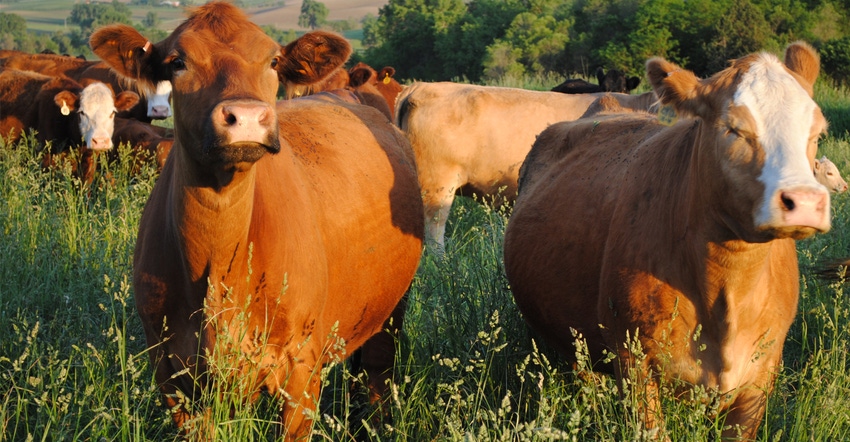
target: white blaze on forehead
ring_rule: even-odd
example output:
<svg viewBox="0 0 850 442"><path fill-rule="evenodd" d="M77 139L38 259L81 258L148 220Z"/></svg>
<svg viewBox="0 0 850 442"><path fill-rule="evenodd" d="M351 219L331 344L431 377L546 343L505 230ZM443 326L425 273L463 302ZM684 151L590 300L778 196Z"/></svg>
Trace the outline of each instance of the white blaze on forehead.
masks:
<svg viewBox="0 0 850 442"><path fill-rule="evenodd" d="M765 160L762 172L758 179L765 185L765 193L760 207L756 209L756 225L760 225L769 221L772 217L771 200L778 190L804 186L814 188L821 186L815 181L807 155L807 146L815 115L816 104L795 78L786 70L784 66L775 56L766 53L760 55L742 76L733 100L735 105L744 106L749 110L756 124L755 133L763 151Z"/></svg>
<svg viewBox="0 0 850 442"><path fill-rule="evenodd" d="M111 89L104 84L99 82L94 82L84 88L80 96L80 129L87 147L91 147L93 139L110 140L106 143L109 149L113 146L111 140L114 128L115 98Z"/></svg>
<svg viewBox="0 0 850 442"><path fill-rule="evenodd" d="M172 86L170 81L162 81L157 84L155 92L147 97L147 116L153 118L166 118L172 115L172 112L169 99L172 91Z"/></svg>

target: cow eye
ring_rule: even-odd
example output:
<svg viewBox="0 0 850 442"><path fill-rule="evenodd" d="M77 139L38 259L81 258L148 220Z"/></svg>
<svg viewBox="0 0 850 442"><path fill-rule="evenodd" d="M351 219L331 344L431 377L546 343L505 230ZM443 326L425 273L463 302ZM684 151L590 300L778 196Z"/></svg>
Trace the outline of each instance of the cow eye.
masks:
<svg viewBox="0 0 850 442"><path fill-rule="evenodd" d="M186 65L184 60L179 57L175 57L177 58L172 59L170 63L170 66L173 71L183 70L186 69Z"/></svg>
<svg viewBox="0 0 850 442"><path fill-rule="evenodd" d="M270 67L272 68L270 69L276 69L279 63L279 59L278 57L274 57L271 61Z"/></svg>

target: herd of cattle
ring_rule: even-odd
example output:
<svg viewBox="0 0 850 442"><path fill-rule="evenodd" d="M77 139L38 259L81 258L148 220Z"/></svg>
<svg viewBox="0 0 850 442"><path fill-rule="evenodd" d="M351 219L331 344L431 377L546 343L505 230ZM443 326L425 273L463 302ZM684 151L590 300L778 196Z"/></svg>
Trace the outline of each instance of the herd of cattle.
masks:
<svg viewBox="0 0 850 442"><path fill-rule="evenodd" d="M101 152L128 141L157 154L161 172L141 218L134 258L134 293L159 383L176 422L187 432L202 431L178 393L191 397L202 387L206 350L242 352L234 373L257 381L244 392L247 398L262 390L286 398L280 417L288 441L307 434L321 384L318 367L334 358L340 338L369 376L372 401L380 401L393 366L394 336L402 325L406 294L426 243L443 251L446 220L455 194L475 193L498 203L514 202L504 241L505 270L516 302L530 326L566 355L574 355L574 333L584 337L595 361L615 353L616 362L596 366L623 378L635 376L647 384L647 401L638 406L647 428L663 427L659 384L671 378L717 390L731 436L754 437L780 365L783 342L796 311L799 288L794 240L830 230L830 193L848 190L832 162L816 158L817 141L828 125L811 95L820 60L809 44L789 44L783 61L765 52L745 56L706 80L661 58L648 59L646 77L653 91L630 96L639 79L622 77L619 89L567 94L449 83L397 84L390 67L377 71L363 64L343 70L352 48L339 35L314 31L281 48L238 8L223 1L199 6L165 39L154 44L130 26L113 24L96 30L89 41L100 62L4 51L0 60L0 130L14 139L30 128L37 130L48 159L71 149ZM646 358L636 358L625 344L629 336L639 340ZM148 124L173 114L173 130ZM671 122L657 116L662 106L678 115ZM289 99L276 99L282 84Z"/></svg>

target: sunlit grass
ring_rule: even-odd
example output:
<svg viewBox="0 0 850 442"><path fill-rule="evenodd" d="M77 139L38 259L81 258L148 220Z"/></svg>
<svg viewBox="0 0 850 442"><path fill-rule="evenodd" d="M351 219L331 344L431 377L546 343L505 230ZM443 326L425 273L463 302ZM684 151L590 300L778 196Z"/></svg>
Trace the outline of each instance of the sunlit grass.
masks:
<svg viewBox="0 0 850 442"><path fill-rule="evenodd" d="M0 146L0 390L0 440L79 440L164 441L180 439L154 381L141 324L135 312L130 281L135 236L142 208L157 175L151 165L134 177L121 163L113 165L90 186L83 186L66 171L42 172L30 141L17 146ZM426 251L412 286L403 335L397 345L396 380L384 409L391 419L385 421L348 390L360 380L341 362L322 370L325 385L316 417L312 441L351 441L359 430L361 439L392 441L547 440L606 441L639 440L645 436L630 404L640 400L641 385L623 384L606 375L589 375L586 359L579 359L577 371L529 330L515 306L503 270L501 246L509 209L494 210L469 198L456 199L447 228L446 254L439 256ZM784 362L758 438L763 441L832 441L845 439L850 429L850 379L847 356L850 304L842 286L817 280L811 267L824 258L850 255L849 195L833 196L833 231L798 242L802 287L799 312L785 343ZM227 360L213 370L213 387L197 401L214 417L213 440L276 440L280 400L266 397L251 405L228 382ZM713 413L713 392L696 389L687 400L663 400L668 432L673 441L712 440L723 428L723 417ZM824 138L819 154L829 155L845 175L850 171L847 132L838 132ZM819 90L832 104L825 112L835 128L840 126L841 110L850 107L846 91Z"/></svg>

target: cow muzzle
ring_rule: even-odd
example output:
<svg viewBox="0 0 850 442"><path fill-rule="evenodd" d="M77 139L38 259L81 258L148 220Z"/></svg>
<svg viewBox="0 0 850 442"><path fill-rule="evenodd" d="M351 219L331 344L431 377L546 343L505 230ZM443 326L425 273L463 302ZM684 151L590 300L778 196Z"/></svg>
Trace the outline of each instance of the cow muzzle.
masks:
<svg viewBox="0 0 850 442"><path fill-rule="evenodd" d="M821 186L815 187L804 186L780 190L776 192L775 201L779 216L775 217L776 227L783 229L792 229L796 228L811 229L821 232L825 232L831 229L830 195L827 190Z"/></svg>
<svg viewBox="0 0 850 442"><path fill-rule="evenodd" d="M220 103L212 111L212 125L221 146L234 145L257 144L264 146L278 145L277 140L277 119L274 107L264 102L253 100L233 100Z"/></svg>

